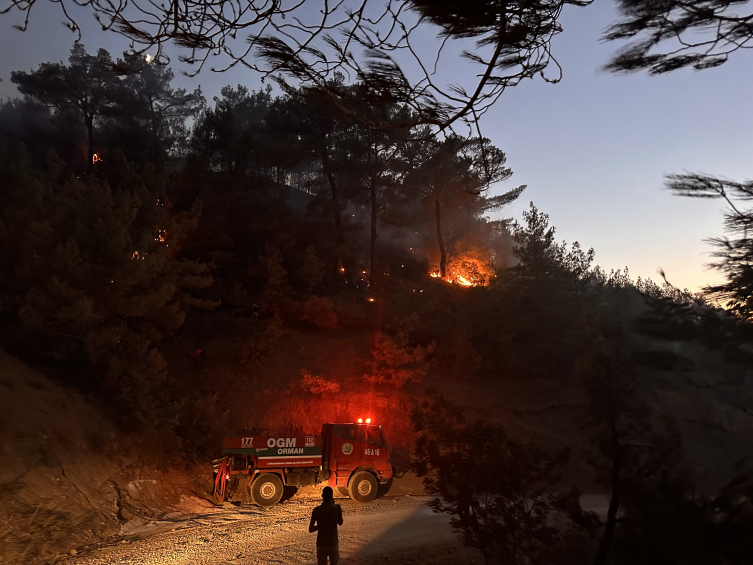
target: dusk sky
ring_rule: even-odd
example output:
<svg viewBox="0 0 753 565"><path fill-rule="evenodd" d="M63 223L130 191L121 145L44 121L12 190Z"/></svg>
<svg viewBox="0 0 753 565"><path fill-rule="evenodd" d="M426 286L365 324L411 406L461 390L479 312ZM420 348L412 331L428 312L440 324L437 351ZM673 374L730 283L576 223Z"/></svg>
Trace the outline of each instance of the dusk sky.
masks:
<svg viewBox="0 0 753 565"><path fill-rule="evenodd" d="M663 268L673 284L693 290L720 278L705 268L711 248L703 239L722 235L722 203L674 197L662 187L664 174L683 171L704 172L738 180L753 179L753 112L749 111L753 93L753 60L748 53L736 54L722 67L699 72L684 70L656 78L641 74L619 77L598 71L619 45L599 43L600 32L616 17L612 2L598 0L588 8L566 10L561 22L565 31L554 40L553 51L564 71L563 81L553 85L536 78L508 91L481 121L483 133L506 152L514 177L496 190L501 191L523 183L529 186L519 201L503 211L503 216L519 218L530 200L550 216L560 238L596 249L596 261L606 270L628 266L632 275L658 279L657 268ZM61 24L62 16L54 4L44 2L32 14L30 28L25 34L11 28L20 21L17 15L0 16L0 98L18 95L9 77L12 70L30 70L43 61L65 61L75 36ZM194 79L179 75L180 64L175 59L176 84L193 90L198 84L209 101L226 84L260 87L259 77L241 67L222 73L203 72ZM100 31L86 11L78 18L83 30L83 42L90 53L103 46L116 58L128 46L125 38ZM442 76L462 75L468 67L456 61L441 68Z"/></svg>

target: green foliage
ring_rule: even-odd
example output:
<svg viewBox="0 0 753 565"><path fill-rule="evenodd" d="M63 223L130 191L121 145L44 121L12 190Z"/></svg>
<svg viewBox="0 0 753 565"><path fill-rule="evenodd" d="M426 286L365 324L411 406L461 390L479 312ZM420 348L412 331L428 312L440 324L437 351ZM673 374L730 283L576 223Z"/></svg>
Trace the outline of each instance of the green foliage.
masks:
<svg viewBox="0 0 753 565"><path fill-rule="evenodd" d="M589 346L584 356L575 363L576 376L582 380L589 399L582 421L583 432L592 447L589 463L594 470L594 479L610 492L610 504L596 564L605 563L616 541L624 533L618 529L618 517L621 513L640 521L659 512L663 498L659 493L670 491L685 493L690 491L688 482L680 468L680 452L681 442L670 420L651 413L648 404L638 390L638 377L620 327L605 326L597 321L592 322Z"/></svg>
<svg viewBox="0 0 753 565"><path fill-rule="evenodd" d="M147 65L141 57L125 54L123 59L119 59L115 65L118 72L124 74L114 85L117 89L113 96L116 104L107 121L109 147L123 147L130 159L139 154L139 162L163 163L168 157L183 156L187 151L188 131L186 120L196 118L206 103L199 87L192 92L170 86L175 75L168 65L160 61L153 61ZM142 131L145 139L144 147L137 147L127 141Z"/></svg>
<svg viewBox="0 0 753 565"><path fill-rule="evenodd" d="M332 395L337 394L340 390L340 383L323 377L318 375L313 375L303 368L301 371L301 385L307 393L318 396Z"/></svg>
<svg viewBox="0 0 753 565"><path fill-rule="evenodd" d="M86 129L88 138L88 150L84 159L90 170L93 163L92 156L95 152L94 130L95 122L114 108L118 81L114 71L111 56L105 49L99 49L96 55L88 55L82 43L74 43L67 64L43 62L35 72L14 71L11 75L11 81L18 85L19 91L30 99L55 110L59 117L67 115L75 116Z"/></svg>
<svg viewBox="0 0 753 565"><path fill-rule="evenodd" d="M419 434L412 460L414 469L430 493L441 495L430 504L435 510L450 514L452 526L460 531L466 544L483 552L486 563L514 564L533 563L584 563L588 555L587 536L579 531L593 526L593 517L583 512L578 504L579 492L574 488L562 494L558 493L560 480L556 470L568 460L568 450L550 452L535 445L522 443L509 436L502 426L479 420L468 422L458 407L440 397L412 412L413 430Z"/></svg>
<svg viewBox="0 0 753 565"><path fill-rule="evenodd" d="M243 343L240 353L240 362L251 369L255 369L259 367L271 350L278 342L280 338L284 335L284 325L282 319L275 315L267 322L262 330L258 331Z"/></svg>
<svg viewBox="0 0 753 565"><path fill-rule="evenodd" d="M245 87L238 85L235 90L228 86L221 88L221 98L214 97L215 106L204 111L196 122L190 142L194 158L208 170L234 176L252 175L257 177L264 168L267 153L270 148L270 139L266 127L266 118L272 103L271 86L264 90L250 91Z"/></svg>
<svg viewBox="0 0 753 565"><path fill-rule="evenodd" d="M726 308L748 321L753 320L753 241L747 234L753 218L753 208L743 208L742 204L751 200L753 196L753 181L737 182L716 178L701 174L687 174L683 175L669 175L667 184L669 188L678 195L698 198L723 200L729 207L724 215L725 229L732 238L714 238L710 240L716 249L713 255L716 261L710 265L725 277L725 283L705 287L704 292L708 297L724 304Z"/></svg>
<svg viewBox="0 0 753 565"><path fill-rule="evenodd" d="M306 250L303 263L297 272L298 275L310 291L320 285L324 277L325 272L324 268L324 264L317 256L315 246L309 245Z"/></svg>
<svg viewBox="0 0 753 565"><path fill-rule="evenodd" d="M750 491L744 476L714 499L690 495L693 485L683 472L677 436L646 399L657 370L669 380L693 363L670 350L654 351L650 339L700 341L749 364L750 325L745 321L747 240L738 237L724 250L739 316L724 315L688 292L630 277L627 269L605 273L594 264L594 250L558 242L548 216L531 204L521 224L487 220L484 215L518 198L524 186L488 198L488 187L511 177L504 153L484 138L435 137L427 127L373 129L344 114L322 89L283 87L283 94L226 87L213 106L199 113L188 141L186 120L203 108L200 94L172 88L170 68L126 57L116 64L135 73L102 81L98 59L79 48L69 62L15 75L27 90L27 100L4 103L0 109L0 142L17 139L33 142L34 157L4 148L0 162L0 265L0 337L12 336L30 358L47 360L66 380L99 392L124 415L166 431L174 448L212 450L222 428L315 418L309 414L270 414L281 405L302 406L314 397L370 391L389 396L385 409L397 429L405 430L407 414L396 414L392 397L422 396L429 381L454 391L489 387L494 394L552 394L552 405L516 410L514 395L504 416L536 423L585 399L582 434L596 482L615 496L607 523L600 531L601 553L592 537L594 520L580 511L576 491L563 491L557 476L567 454L518 441L495 423L465 419L456 407L438 400L413 414L418 443L415 465L438 500L433 507L450 514L467 543L482 550L489 562L555 564L607 558L618 563L699 563L746 562ZM108 153L90 174L76 178L63 172L81 169L69 155L42 164L44 147L68 145L78 151L86 126ZM48 87L74 67L90 78L99 106L81 115L74 95ZM414 111L387 98L359 102L358 114L392 124L415 119ZM331 355L330 378L300 370L298 355ZM340 76L329 85L354 100L375 86L366 82L347 85ZM445 281L430 280L425 273L444 253ZM337 351L324 351L314 332L326 332ZM458 275L487 287L459 290ZM139 168L120 157L117 146L145 167ZM184 163L175 158L189 145L193 153ZM741 365L733 376L744 381L748 365ZM273 395L282 390L295 397L278 401ZM364 379L350 379L362 367Z"/></svg>
<svg viewBox="0 0 753 565"><path fill-rule="evenodd" d="M260 256L259 260L266 272L266 277L267 281L264 287L264 291L261 298L261 306L277 316L281 314L287 303L290 289L287 283L287 272L283 265L283 257L279 248L268 245L264 256Z"/></svg>
<svg viewBox="0 0 753 565"><path fill-rule="evenodd" d="M555 240L555 228L549 225L549 216L539 211L531 201L529 210L523 212L524 226L515 225L513 231L513 239L515 243L513 251L519 262L518 264L510 268L509 275L532 281L538 281L543 279L554 280L561 274L563 249Z"/></svg>
<svg viewBox="0 0 753 565"><path fill-rule="evenodd" d="M301 315L299 319L302 321L307 321L320 328L336 328L339 324L339 318L334 309L332 302L326 298L311 296L304 302Z"/></svg>
<svg viewBox="0 0 753 565"><path fill-rule="evenodd" d="M42 63L37 70L29 72L13 71L11 78L28 102L34 102L51 109L63 138L73 138L73 147L64 148L74 170L93 170L93 153L106 160L105 154L117 147L122 149L129 160L144 164L164 165L168 158L184 152L187 136L186 119L195 117L205 102L199 88L192 93L170 87L173 76L171 69L162 63L145 64L143 58L129 55L115 62L105 49L99 49L96 55L89 55L81 43L74 43L67 63ZM82 143L77 134L78 129L84 129L87 149L85 153L80 151ZM29 136L15 135L15 139L27 140ZM75 156L70 151L79 151Z"/></svg>
<svg viewBox="0 0 753 565"><path fill-rule="evenodd" d="M22 94L27 95L45 105L55 108L60 111L79 113L83 120L91 120L105 113L112 102L111 95L116 76L113 67L113 62L109 53L104 49L99 49L96 55L89 55L82 43L74 43L70 53L67 66L61 63L42 63L37 71L28 72L16 71L12 73L11 79L18 87Z"/></svg>
<svg viewBox="0 0 753 565"><path fill-rule="evenodd" d="M425 375L428 369L428 358L434 351L436 344L432 342L425 346L411 343L411 335L418 320L416 314L398 321L390 334L380 332L376 335L372 353L371 371L363 376L367 382L375 384L385 384L400 388L407 382L416 380Z"/></svg>
<svg viewBox="0 0 753 565"><path fill-rule="evenodd" d="M518 263L507 268L498 270L491 287L499 307L494 318L488 321L486 330L488 346L480 350L487 363L516 375L531 377L566 378L579 354L582 341L581 325L586 312L583 307L590 297L597 294L601 286L596 276L598 270L591 267L594 251L583 252L577 242L569 249L565 244L556 242L554 227L550 226L548 215L541 212L531 203L529 210L524 213L524 225L512 225L513 253Z"/></svg>
<svg viewBox="0 0 753 565"><path fill-rule="evenodd" d="M166 363L155 346L183 324L188 307L213 308L215 303L197 298L194 293L213 284L207 264L178 257L178 247L184 234L194 227L201 210L198 205L187 211L170 211L163 203L166 179L149 168L142 172L114 155L110 167L112 183L91 178L85 181L63 175L62 164L52 155L45 171L34 170L25 151L5 149L0 156L0 257L6 272L0 284L1 309L39 337L38 354L78 363L87 370L90 380L118 395L142 418L149 419L157 415L156 398L167 376Z"/></svg>
<svg viewBox="0 0 753 565"><path fill-rule="evenodd" d="M483 360L478 351L474 346L471 339L470 331L467 330L453 333L447 344L441 346L437 346L434 353L438 366L442 367L443 373L455 379L471 380L476 376L479 369L482 366Z"/></svg>
<svg viewBox="0 0 753 565"><path fill-rule="evenodd" d="M44 164L46 153L52 148L64 159L69 160L75 158L76 144L76 136L81 134L81 126L73 121L70 116L63 117L56 119L51 110L46 106L28 99L8 99L0 103L0 145L11 145L15 143L23 143L31 154L35 167Z"/></svg>

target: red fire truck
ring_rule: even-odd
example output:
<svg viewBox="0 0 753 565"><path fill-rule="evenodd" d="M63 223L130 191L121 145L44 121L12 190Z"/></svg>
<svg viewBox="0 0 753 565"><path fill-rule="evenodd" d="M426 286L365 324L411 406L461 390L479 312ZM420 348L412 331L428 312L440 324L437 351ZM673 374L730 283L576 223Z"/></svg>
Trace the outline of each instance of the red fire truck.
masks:
<svg viewBox="0 0 753 565"><path fill-rule="evenodd" d="M227 437L224 441L225 458L215 461L215 496L224 499L226 481L233 475L247 475L248 479L241 477L241 484L255 503L261 506L271 506L280 501L285 486L305 486L326 483L342 495L359 502L369 502L388 490L394 474L390 449L381 426L360 420L356 423L326 423L320 435L271 435Z"/></svg>

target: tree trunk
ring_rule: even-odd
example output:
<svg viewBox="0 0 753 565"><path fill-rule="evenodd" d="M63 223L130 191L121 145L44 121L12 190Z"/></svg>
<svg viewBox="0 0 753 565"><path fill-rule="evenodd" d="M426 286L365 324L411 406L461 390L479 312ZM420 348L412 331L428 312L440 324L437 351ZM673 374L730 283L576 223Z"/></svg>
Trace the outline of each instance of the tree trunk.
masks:
<svg viewBox="0 0 753 565"><path fill-rule="evenodd" d="M93 117L86 117L86 124L88 136L88 172L91 173L93 169L94 159L94 152L93 129Z"/></svg>
<svg viewBox="0 0 753 565"><path fill-rule="evenodd" d="M377 232L378 210L376 184L375 180L372 177L370 187L371 216L370 245L370 286L375 288L377 279L377 263L376 259L377 239Z"/></svg>
<svg viewBox="0 0 753 565"><path fill-rule="evenodd" d="M157 114L154 108L154 100L150 97L149 101L150 105L150 128L151 132L150 149L151 158L156 161L159 152L160 130L160 122L157 117Z"/></svg>
<svg viewBox="0 0 753 565"><path fill-rule="evenodd" d="M612 463L611 484L612 493L608 510L607 519L604 533L594 565L605 565L607 560L616 525L617 517L621 502L620 487L621 459L617 439L616 422L611 423L612 440L615 450L615 455Z"/></svg>
<svg viewBox="0 0 753 565"><path fill-rule="evenodd" d="M604 535L595 561L595 565L605 565L607 560L616 525L617 513L620 506L620 498L619 489L612 490L612 496L610 501Z"/></svg>
<svg viewBox="0 0 753 565"><path fill-rule="evenodd" d="M441 215L440 200L436 198L435 203L436 227L438 244L440 253L440 275L443 279L446 275L446 251L444 246L441 228Z"/></svg>
<svg viewBox="0 0 753 565"><path fill-rule="evenodd" d="M335 248L336 254L336 264L335 268L338 273L344 273L343 255L344 241L342 222L339 199L336 182L334 175L325 164L325 173L329 181L330 186L333 209L334 222L337 230L337 236Z"/></svg>

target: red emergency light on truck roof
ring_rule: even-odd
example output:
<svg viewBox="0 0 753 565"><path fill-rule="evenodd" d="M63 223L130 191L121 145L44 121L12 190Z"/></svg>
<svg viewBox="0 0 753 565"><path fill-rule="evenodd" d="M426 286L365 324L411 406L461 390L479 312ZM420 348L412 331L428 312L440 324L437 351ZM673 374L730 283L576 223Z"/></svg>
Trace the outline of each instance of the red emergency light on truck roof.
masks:
<svg viewBox="0 0 753 565"><path fill-rule="evenodd" d="M371 419L367 417L365 425L360 418L358 423L328 423L323 425L321 434L239 436L225 438L223 445L224 458L215 461L215 497L224 498L226 480L233 475L242 475L239 486L246 489L251 499L260 506L271 506L280 500L284 486L302 486L326 483L343 496L347 496L359 502L368 502L389 490L394 474L390 448L380 426L370 424Z"/></svg>

